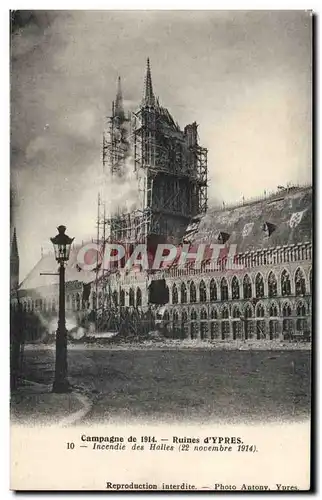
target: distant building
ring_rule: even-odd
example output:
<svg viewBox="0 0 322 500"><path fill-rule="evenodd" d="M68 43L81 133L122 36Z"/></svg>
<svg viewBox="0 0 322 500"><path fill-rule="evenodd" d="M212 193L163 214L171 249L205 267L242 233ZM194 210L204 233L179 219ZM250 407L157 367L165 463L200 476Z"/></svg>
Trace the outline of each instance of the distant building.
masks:
<svg viewBox="0 0 322 500"><path fill-rule="evenodd" d="M14 228L12 237L11 241L10 254L10 290L13 291L17 290L19 285L19 262L20 264L19 258L17 238L16 232L16 228Z"/></svg>

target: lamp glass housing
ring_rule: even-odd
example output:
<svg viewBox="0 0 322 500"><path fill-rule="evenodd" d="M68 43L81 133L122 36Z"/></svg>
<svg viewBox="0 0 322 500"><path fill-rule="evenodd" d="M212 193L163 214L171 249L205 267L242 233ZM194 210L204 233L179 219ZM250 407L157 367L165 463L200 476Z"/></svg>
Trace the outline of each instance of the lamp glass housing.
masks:
<svg viewBox="0 0 322 500"><path fill-rule="evenodd" d="M55 255L57 262L66 262L69 260L71 245L74 239L65 234L66 227L61 224L58 228L58 233L55 237L51 238L51 242L53 243Z"/></svg>

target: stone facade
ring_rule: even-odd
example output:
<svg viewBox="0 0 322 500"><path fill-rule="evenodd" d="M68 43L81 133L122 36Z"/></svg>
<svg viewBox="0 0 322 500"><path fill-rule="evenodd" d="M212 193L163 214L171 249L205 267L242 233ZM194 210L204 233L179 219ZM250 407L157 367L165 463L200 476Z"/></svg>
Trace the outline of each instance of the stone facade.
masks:
<svg viewBox="0 0 322 500"><path fill-rule="evenodd" d="M288 340L297 339L308 340L311 335L312 279L311 244L303 245L286 247L281 250L278 263L263 264L263 259L255 260L253 265L240 270L175 270L154 274L154 279L165 278L169 291L170 300L168 305L155 310L170 336L188 338L231 340L244 339ZM126 276L113 276L110 281L111 291L115 304L122 307L137 308L148 308L147 280L142 273L133 273ZM102 300L102 293L97 299Z"/></svg>

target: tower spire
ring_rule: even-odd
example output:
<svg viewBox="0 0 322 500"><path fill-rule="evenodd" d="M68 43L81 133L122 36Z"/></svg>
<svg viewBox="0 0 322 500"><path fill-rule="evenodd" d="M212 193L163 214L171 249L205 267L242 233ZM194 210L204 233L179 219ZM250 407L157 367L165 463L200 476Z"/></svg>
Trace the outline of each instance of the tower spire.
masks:
<svg viewBox="0 0 322 500"><path fill-rule="evenodd" d="M10 289L15 291L18 287L19 283L19 257L17 239L16 232L16 228L14 228L13 236L11 241L10 258Z"/></svg>
<svg viewBox="0 0 322 500"><path fill-rule="evenodd" d="M155 104L155 97L153 92L152 79L151 75L150 62L149 58L147 58L147 67L145 81L145 90L144 97L143 101L146 106L154 106Z"/></svg>
<svg viewBox="0 0 322 500"><path fill-rule="evenodd" d="M17 239L16 232L16 228L14 227L13 235L11 243L11 257L14 258L19 258L18 249Z"/></svg>
<svg viewBox="0 0 322 500"><path fill-rule="evenodd" d="M115 115L121 117L125 116L124 115L123 97L121 83L121 77L119 76L118 78L117 91L115 103Z"/></svg>

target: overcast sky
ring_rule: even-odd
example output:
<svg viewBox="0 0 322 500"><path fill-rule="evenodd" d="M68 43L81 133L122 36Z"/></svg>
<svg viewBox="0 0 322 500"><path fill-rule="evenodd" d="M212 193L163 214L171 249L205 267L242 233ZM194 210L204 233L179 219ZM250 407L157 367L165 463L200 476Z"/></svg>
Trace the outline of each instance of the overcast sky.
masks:
<svg viewBox="0 0 322 500"><path fill-rule="evenodd" d="M21 280L39 258L41 246L50 249L49 237L55 234L57 225L64 223L77 243L95 233L95 225L97 192L102 179L101 148L104 117L110 113L111 101L115 97L117 76L122 75L125 102L131 108L140 101L142 95L146 58L150 57L154 90L162 105L166 106L181 126L196 120L199 124L200 143L209 149L210 202L230 202L257 195L289 182L304 183L311 181L311 19L308 12L253 11L249 12L216 11L188 12L35 11L21 13L15 17L12 32L11 83L11 179L13 191L13 221L17 228L21 265Z"/></svg>

